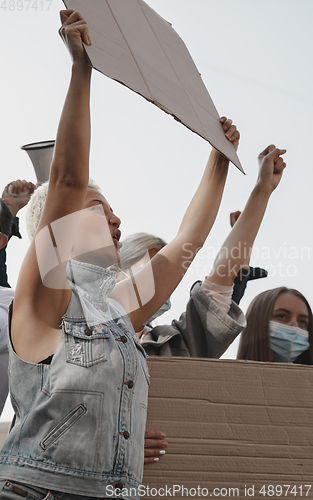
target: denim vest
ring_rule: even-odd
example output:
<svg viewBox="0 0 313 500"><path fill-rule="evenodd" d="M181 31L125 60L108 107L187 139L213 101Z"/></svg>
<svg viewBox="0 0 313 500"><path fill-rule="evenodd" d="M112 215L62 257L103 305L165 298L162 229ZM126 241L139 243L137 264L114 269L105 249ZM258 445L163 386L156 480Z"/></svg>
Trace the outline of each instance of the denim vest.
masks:
<svg viewBox="0 0 313 500"><path fill-rule="evenodd" d="M144 436L147 408L148 375L145 352L138 341L129 319L125 312L117 302L107 297L115 284L115 272L92 265L69 260L67 272L72 291L70 303L63 318L61 340L50 365L25 362L15 354L10 341L10 387L12 404L18 419L0 453L0 478L14 480L34 486L86 496L105 497L115 497L123 490L125 494L123 498L138 498L136 488L141 484L144 456Z"/></svg>

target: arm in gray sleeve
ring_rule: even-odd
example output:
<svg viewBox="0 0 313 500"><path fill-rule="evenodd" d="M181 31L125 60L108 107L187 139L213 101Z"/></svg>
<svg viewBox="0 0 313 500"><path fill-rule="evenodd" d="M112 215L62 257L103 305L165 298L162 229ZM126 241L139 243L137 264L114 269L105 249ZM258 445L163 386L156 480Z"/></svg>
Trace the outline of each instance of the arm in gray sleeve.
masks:
<svg viewBox="0 0 313 500"><path fill-rule="evenodd" d="M185 311L178 320L173 320L172 326L180 332L191 356L196 357L219 358L226 350L246 325L245 316L239 307L233 301L228 315L222 311L202 290L201 284L198 282L193 287L191 291L191 295Z"/></svg>

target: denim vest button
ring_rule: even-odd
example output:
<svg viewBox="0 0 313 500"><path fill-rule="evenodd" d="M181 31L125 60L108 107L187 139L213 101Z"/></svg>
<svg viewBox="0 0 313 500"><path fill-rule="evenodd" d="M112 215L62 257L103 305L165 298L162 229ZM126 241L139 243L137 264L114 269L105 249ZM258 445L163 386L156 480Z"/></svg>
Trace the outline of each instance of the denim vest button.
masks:
<svg viewBox="0 0 313 500"><path fill-rule="evenodd" d="M120 491L123 487L123 484L120 482L116 483L115 485L113 485L116 489L120 489Z"/></svg>
<svg viewBox="0 0 313 500"><path fill-rule="evenodd" d="M91 336L92 334L92 332L89 327L86 327L84 331L85 335L87 336Z"/></svg>
<svg viewBox="0 0 313 500"><path fill-rule="evenodd" d="M127 343L127 337L124 335L123 334L120 338L120 341L123 343Z"/></svg>
<svg viewBox="0 0 313 500"><path fill-rule="evenodd" d="M128 431L124 431L123 434L123 435L126 440L129 439L130 435Z"/></svg>
<svg viewBox="0 0 313 500"><path fill-rule="evenodd" d="M131 389L134 387L134 382L131 380L130 379L127 383L128 388Z"/></svg>

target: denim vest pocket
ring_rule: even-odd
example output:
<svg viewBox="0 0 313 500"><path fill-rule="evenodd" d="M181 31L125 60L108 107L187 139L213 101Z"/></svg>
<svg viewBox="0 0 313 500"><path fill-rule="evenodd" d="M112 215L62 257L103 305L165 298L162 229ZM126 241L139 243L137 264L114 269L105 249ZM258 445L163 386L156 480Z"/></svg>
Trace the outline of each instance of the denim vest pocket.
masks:
<svg viewBox="0 0 313 500"><path fill-rule="evenodd" d="M107 360L107 340L109 337L109 331L107 326L103 324L100 324L92 326L87 326L86 323L72 323L64 321L63 322L65 337L65 348L66 362L87 368L99 363Z"/></svg>
<svg viewBox="0 0 313 500"><path fill-rule="evenodd" d="M81 404L73 410L53 429L40 443L41 448L45 451L69 429L74 425L79 418L84 415L87 411L86 407Z"/></svg>

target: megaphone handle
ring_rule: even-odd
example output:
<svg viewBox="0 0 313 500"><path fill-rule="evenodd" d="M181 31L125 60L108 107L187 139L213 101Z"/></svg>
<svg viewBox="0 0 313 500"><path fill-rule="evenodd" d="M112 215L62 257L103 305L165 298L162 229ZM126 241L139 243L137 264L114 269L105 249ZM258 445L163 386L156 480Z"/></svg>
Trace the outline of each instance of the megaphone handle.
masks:
<svg viewBox="0 0 313 500"><path fill-rule="evenodd" d="M10 184L8 188L8 194L11 196L15 197L28 195L32 192L28 189L27 191L22 191L22 192L18 194L12 193L12 184Z"/></svg>

